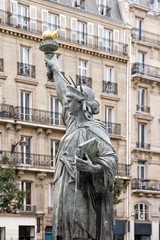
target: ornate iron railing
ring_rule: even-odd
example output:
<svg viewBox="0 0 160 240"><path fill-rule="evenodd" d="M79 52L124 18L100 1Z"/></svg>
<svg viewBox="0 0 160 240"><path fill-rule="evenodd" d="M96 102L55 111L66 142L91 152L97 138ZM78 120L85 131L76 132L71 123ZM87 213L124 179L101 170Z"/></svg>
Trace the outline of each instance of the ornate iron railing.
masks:
<svg viewBox="0 0 160 240"><path fill-rule="evenodd" d="M54 165L55 162L52 157L52 161L50 155L46 155L34 154L30 153L16 152L12 153L8 151L0 151L0 162L3 164L8 164L10 163L18 167L22 166L34 168L38 168L53 169L51 168L55 166ZM54 163L52 162L54 161Z"/></svg>
<svg viewBox="0 0 160 240"><path fill-rule="evenodd" d="M34 78L36 77L35 74L35 67L34 65L26 64L21 62L17 62L17 74L22 76Z"/></svg>
<svg viewBox="0 0 160 240"><path fill-rule="evenodd" d="M147 149L149 150L151 146L150 145L150 144L142 142L137 142L136 144L136 148L140 148Z"/></svg>
<svg viewBox="0 0 160 240"><path fill-rule="evenodd" d="M130 165L124 164L122 164L118 163L118 167L116 173L117 176L125 177L129 177L130 175Z"/></svg>
<svg viewBox="0 0 160 240"><path fill-rule="evenodd" d="M103 81L103 90L102 88L103 92L105 92L111 94L117 95L118 94L117 87L117 83L112 82L108 81Z"/></svg>
<svg viewBox="0 0 160 240"><path fill-rule="evenodd" d="M150 107L141 105L137 105L137 111L141 112L150 113Z"/></svg>
<svg viewBox="0 0 160 240"><path fill-rule="evenodd" d="M137 28L133 28L132 31L132 37L133 39L146 42L157 45L160 45L159 35L158 34L154 34L146 31L143 31Z"/></svg>
<svg viewBox="0 0 160 240"><path fill-rule="evenodd" d="M5 104L6 103L1 103L0 106L0 118L13 118L13 108L14 110L13 105Z"/></svg>
<svg viewBox="0 0 160 240"><path fill-rule="evenodd" d="M132 74L140 74L150 76L156 78L160 78L160 68L154 67L141 63L136 62L132 64Z"/></svg>
<svg viewBox="0 0 160 240"><path fill-rule="evenodd" d="M92 78L79 75L76 75L76 84L78 85L82 84L83 85L89 86L88 87L92 88Z"/></svg>
<svg viewBox="0 0 160 240"><path fill-rule="evenodd" d="M110 134L121 135L121 124L109 122L104 122L106 126L107 132Z"/></svg>
<svg viewBox="0 0 160 240"><path fill-rule="evenodd" d="M123 43L113 41L113 40L102 38L101 39L95 36L89 34L85 32L76 31L70 30L72 29L62 27L58 25L55 25L45 22L34 19L28 17L15 14L6 11L0 10L0 25L7 25L14 28L33 33L36 33L37 36L41 37L44 30L42 26L45 25L46 29L48 28L51 29L59 29L59 32L58 39L63 41L76 43L76 44L80 45L87 46L90 48L97 50L98 49L104 52L108 52L124 56L128 55L128 45Z"/></svg>
<svg viewBox="0 0 160 240"><path fill-rule="evenodd" d="M4 61L1 57L0 60L0 72L4 72Z"/></svg>
<svg viewBox="0 0 160 240"><path fill-rule="evenodd" d="M43 124L52 125L58 125L62 126L63 124L61 117L61 114L57 112L51 112L37 109L21 107L15 107L14 110L14 117L15 119L30 122Z"/></svg>
<svg viewBox="0 0 160 240"><path fill-rule="evenodd" d="M159 180L143 179L138 179L134 178L136 179L132 179L131 184L131 189L133 190L137 190L135 189L140 190L138 189L147 190L156 191L160 191L160 182Z"/></svg>

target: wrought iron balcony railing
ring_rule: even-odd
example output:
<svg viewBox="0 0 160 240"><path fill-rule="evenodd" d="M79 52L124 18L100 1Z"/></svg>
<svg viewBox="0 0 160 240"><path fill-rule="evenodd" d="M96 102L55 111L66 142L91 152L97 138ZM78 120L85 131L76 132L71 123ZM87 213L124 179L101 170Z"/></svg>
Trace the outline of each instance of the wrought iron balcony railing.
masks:
<svg viewBox="0 0 160 240"><path fill-rule="evenodd" d="M36 211L36 206L35 205L27 204L25 205L23 205L21 210L19 211L22 213L35 213Z"/></svg>
<svg viewBox="0 0 160 240"><path fill-rule="evenodd" d="M14 117L15 119L30 122L43 124L52 125L58 125L62 126L63 125L61 117L61 114L57 112L52 112L41 110L30 108L19 107L15 107L14 110Z"/></svg>
<svg viewBox="0 0 160 240"><path fill-rule="evenodd" d="M0 72L4 72L4 61L1 57L0 60Z"/></svg>
<svg viewBox="0 0 160 240"><path fill-rule="evenodd" d="M105 122L106 128L108 133L110 134L117 135L121 135L121 124L114 123L110 122Z"/></svg>
<svg viewBox="0 0 160 240"><path fill-rule="evenodd" d="M139 189L144 190L159 191L160 191L160 182L159 180L143 179L132 179L131 184L131 189L134 190L141 190Z"/></svg>
<svg viewBox="0 0 160 240"><path fill-rule="evenodd" d="M137 111L141 112L150 113L150 107L141 105L137 105Z"/></svg>
<svg viewBox="0 0 160 240"><path fill-rule="evenodd" d="M18 167L22 167L22 166L34 168L47 169L53 169L51 168L54 167L55 160L54 162L53 157L51 161L51 157L50 155L46 155L34 154L30 153L16 152L12 153L8 151L0 151L0 162L3 164L8 164L10 163Z"/></svg>
<svg viewBox="0 0 160 240"><path fill-rule="evenodd" d="M102 88L103 92L105 92L111 94L117 95L118 94L117 87L117 83L112 82L108 81L103 81L103 90Z"/></svg>
<svg viewBox="0 0 160 240"><path fill-rule="evenodd" d="M157 45L160 45L159 35L158 34L154 34L143 30L137 29L139 28L133 28L132 31L132 37L133 39L146 42Z"/></svg>
<svg viewBox="0 0 160 240"><path fill-rule="evenodd" d="M1 103L0 106L0 118L13 118L13 109L14 109L13 105L12 105Z"/></svg>
<svg viewBox="0 0 160 240"><path fill-rule="evenodd" d="M116 174L118 176L125 177L129 177L130 175L130 165L124 164L122 164L118 163L118 166Z"/></svg>
<svg viewBox="0 0 160 240"><path fill-rule="evenodd" d="M76 84L78 85L83 84L81 85L85 85L91 88L92 88L92 78L84 76L78 75L76 75Z"/></svg>
<svg viewBox="0 0 160 240"><path fill-rule="evenodd" d="M34 78L36 77L35 74L35 66L28 64L26 64L21 62L17 62L17 74L22 76Z"/></svg>
<svg viewBox="0 0 160 240"><path fill-rule="evenodd" d="M137 63L133 63L132 66L132 75L135 74L140 74L145 75L156 78L160 78L160 68L154 67L141 63L135 62Z"/></svg>
<svg viewBox="0 0 160 240"><path fill-rule="evenodd" d="M147 149L149 150L151 146L150 145L150 144L142 142L137 142L136 144L136 148L140 148Z"/></svg>
<svg viewBox="0 0 160 240"><path fill-rule="evenodd" d="M70 42L80 45L86 46L93 49L97 50L98 49L104 51L102 52L107 52L119 55L126 56L128 55L128 45L123 43L117 42L110 39L103 38L98 38L97 36L91 35L84 31L77 31L57 25L56 25L46 22L41 21L24 16L20 15L14 14L11 12L0 10L0 25L6 25L14 28L33 33L36 33L36 37L37 36L41 37L43 31L48 29L52 29L54 30L59 29L59 32L58 39L63 41Z"/></svg>

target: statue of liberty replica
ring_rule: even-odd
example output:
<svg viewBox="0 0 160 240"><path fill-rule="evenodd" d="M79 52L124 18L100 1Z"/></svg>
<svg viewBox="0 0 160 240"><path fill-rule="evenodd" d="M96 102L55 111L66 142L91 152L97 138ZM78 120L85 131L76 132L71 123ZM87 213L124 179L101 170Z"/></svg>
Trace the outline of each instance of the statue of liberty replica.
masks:
<svg viewBox="0 0 160 240"><path fill-rule="evenodd" d="M99 104L95 99L92 89L85 85L81 85L77 86L66 79L59 70L56 57L54 51L58 49L58 45L55 40L55 33L47 32L44 34L44 38L40 45L40 50L45 52L45 60L49 75L53 78L58 98L63 107L62 116L63 123L66 127L66 131L60 142L56 158L55 172L53 182L53 240L112 240L113 218L113 187L115 175L115 171L117 166L117 156L112 146L104 124L95 120L93 116L99 112Z"/></svg>

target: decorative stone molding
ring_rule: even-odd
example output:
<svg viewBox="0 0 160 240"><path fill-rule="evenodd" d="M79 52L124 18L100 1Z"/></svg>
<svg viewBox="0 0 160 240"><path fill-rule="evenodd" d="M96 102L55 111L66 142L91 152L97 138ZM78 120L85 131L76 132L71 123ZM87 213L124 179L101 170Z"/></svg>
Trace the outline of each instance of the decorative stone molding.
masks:
<svg viewBox="0 0 160 240"><path fill-rule="evenodd" d="M43 129L40 127L38 128L37 129L37 133L38 135L42 133L43 133Z"/></svg>
<svg viewBox="0 0 160 240"><path fill-rule="evenodd" d="M38 173L37 176L38 179L43 180L47 177L47 174L45 173Z"/></svg>
<svg viewBox="0 0 160 240"><path fill-rule="evenodd" d="M52 129L47 129L46 131L46 135L50 135L52 133Z"/></svg>
<svg viewBox="0 0 160 240"><path fill-rule="evenodd" d="M16 132L17 131L21 130L22 126L20 124L16 124L15 127Z"/></svg>

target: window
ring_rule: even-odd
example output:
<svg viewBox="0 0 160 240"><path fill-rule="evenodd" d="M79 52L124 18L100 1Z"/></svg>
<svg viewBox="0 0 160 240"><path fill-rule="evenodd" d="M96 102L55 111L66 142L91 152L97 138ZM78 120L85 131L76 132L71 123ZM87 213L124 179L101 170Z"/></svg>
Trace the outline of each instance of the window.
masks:
<svg viewBox="0 0 160 240"><path fill-rule="evenodd" d="M136 39L141 40L142 40L142 30L143 20L140 18L136 17L135 20L136 35Z"/></svg>
<svg viewBox="0 0 160 240"><path fill-rule="evenodd" d="M19 240L34 240L35 238L35 226L19 226Z"/></svg>
<svg viewBox="0 0 160 240"><path fill-rule="evenodd" d="M28 30L29 26L29 7L25 5L21 4L18 4L18 26L19 26L24 29L27 30Z"/></svg>
<svg viewBox="0 0 160 240"><path fill-rule="evenodd" d="M77 42L81 44L86 44L86 40L87 32L86 31L87 27L86 23L79 21L77 21L77 26L78 30L77 28L78 32L77 37Z"/></svg>
<svg viewBox="0 0 160 240"><path fill-rule="evenodd" d="M149 114L150 110L150 109L147 105L147 89L143 87L139 87L138 90L138 100L137 111L144 112L148 112Z"/></svg>
<svg viewBox="0 0 160 240"><path fill-rule="evenodd" d="M144 74L145 74L145 61L146 53L144 52L139 51L138 54L139 69L139 73Z"/></svg>
<svg viewBox="0 0 160 240"><path fill-rule="evenodd" d="M149 220L149 208L147 204L143 203L137 203L139 204L135 205L134 209L135 211L135 220L145 221Z"/></svg>
<svg viewBox="0 0 160 240"><path fill-rule="evenodd" d="M85 9L85 0L72 0L72 6L75 7L83 9Z"/></svg>
<svg viewBox="0 0 160 240"><path fill-rule="evenodd" d="M5 240L6 238L5 227L0 227L0 240Z"/></svg>
<svg viewBox="0 0 160 240"><path fill-rule="evenodd" d="M31 48L23 46L20 46L20 57L19 70L19 74L23 76L27 76L32 77L31 59Z"/></svg>
<svg viewBox="0 0 160 240"><path fill-rule="evenodd" d="M31 93L29 92L23 91L22 90L20 94L20 98L21 114L21 120L30 120L31 116Z"/></svg>
<svg viewBox="0 0 160 240"><path fill-rule="evenodd" d="M112 51L113 45L113 31L108 29L104 28L104 48L108 51Z"/></svg>
<svg viewBox="0 0 160 240"><path fill-rule="evenodd" d="M100 14L106 16L111 17L111 7L109 5L109 1L107 0L97 0L98 9Z"/></svg>
<svg viewBox="0 0 160 240"><path fill-rule="evenodd" d="M31 153L31 137L25 136L23 136L22 139L27 142L27 145L23 146L25 145L21 145L21 163L26 164L32 164Z"/></svg>
<svg viewBox="0 0 160 240"><path fill-rule="evenodd" d="M57 152L59 144L59 141L57 140L51 140L51 165L52 167L55 166L55 159Z"/></svg>
<svg viewBox="0 0 160 240"><path fill-rule="evenodd" d="M58 15L55 14L47 11L48 10L42 10L42 32L43 32L49 29L55 31L53 30L57 30L58 28L58 22L59 18Z"/></svg>
<svg viewBox="0 0 160 240"><path fill-rule="evenodd" d="M26 193L23 200L23 208L22 210L26 212L28 212L32 211L31 200L31 182L23 181L21 183L21 189L26 192Z"/></svg>
<svg viewBox="0 0 160 240"><path fill-rule="evenodd" d="M83 60L79 60L78 71L80 76L82 76L86 77L87 75L87 61Z"/></svg>
<svg viewBox="0 0 160 240"><path fill-rule="evenodd" d="M109 106L105 106L105 120L107 131L108 133L112 134L113 130L112 126L113 118L113 107Z"/></svg>
<svg viewBox="0 0 160 240"><path fill-rule="evenodd" d="M56 125L62 125L61 120L61 106L59 101L58 98L57 98L53 96L52 95L50 99L51 113L51 124Z"/></svg>
<svg viewBox="0 0 160 240"><path fill-rule="evenodd" d="M114 68L109 66L105 66L105 67L104 71L105 81L109 82L113 82L114 80L114 75L113 77L114 72Z"/></svg>
<svg viewBox="0 0 160 240"><path fill-rule="evenodd" d="M138 146L141 148L145 148L145 139L146 135L145 137L146 133L146 124L144 123L138 123Z"/></svg>
<svg viewBox="0 0 160 240"><path fill-rule="evenodd" d="M48 201L49 199L48 204L48 213L52 213L52 211L53 207L52 209L53 203L53 190L52 192L53 188L53 183L50 183L48 186Z"/></svg>
<svg viewBox="0 0 160 240"><path fill-rule="evenodd" d="M137 170L138 175L138 179L142 180L146 178L145 162L140 160L138 162L138 172Z"/></svg>

